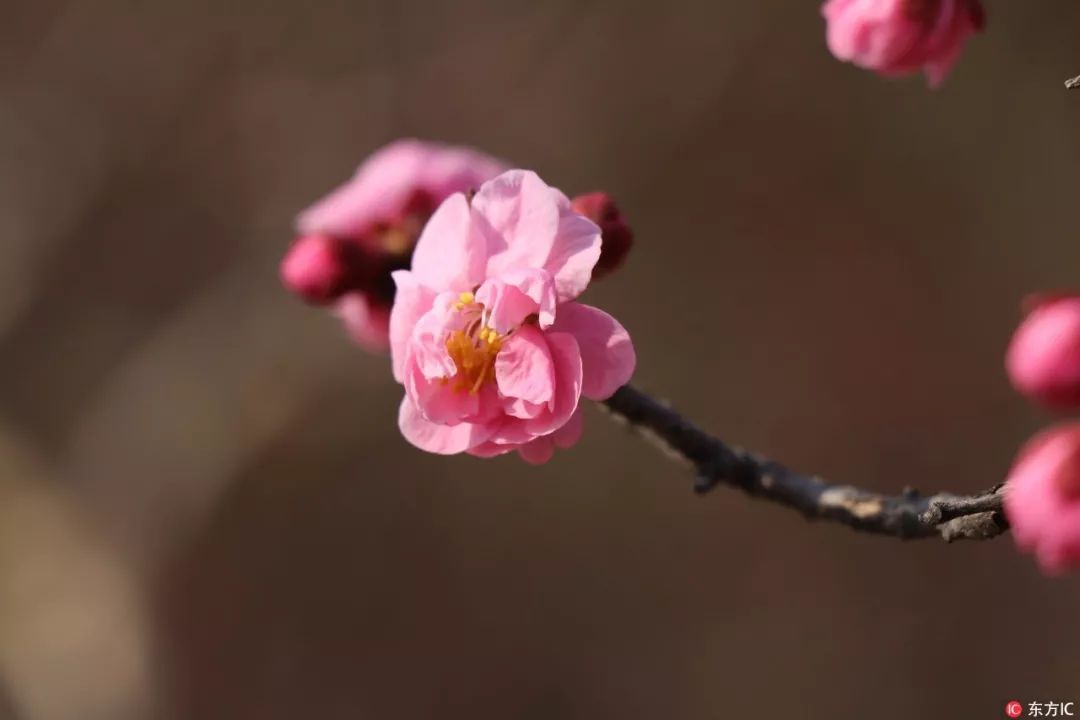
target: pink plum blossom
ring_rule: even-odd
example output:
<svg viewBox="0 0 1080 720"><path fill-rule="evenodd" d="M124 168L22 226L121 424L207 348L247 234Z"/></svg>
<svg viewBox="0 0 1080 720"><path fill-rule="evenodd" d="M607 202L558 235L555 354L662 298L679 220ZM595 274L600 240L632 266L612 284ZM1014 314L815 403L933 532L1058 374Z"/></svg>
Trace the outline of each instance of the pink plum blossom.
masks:
<svg viewBox="0 0 1080 720"><path fill-rule="evenodd" d="M821 10L827 22L827 45L836 58L887 76L907 75L921 69L932 87L940 85L956 61L968 37L984 26L984 12L980 0L828 0Z"/></svg>
<svg viewBox="0 0 1080 720"><path fill-rule="evenodd" d="M1073 421L1055 426L1033 437L1021 451L1008 479L1005 490L1005 510L1018 546L1022 549L1033 553L1045 572L1053 574L1080 567L1080 422Z"/></svg>
<svg viewBox="0 0 1080 720"><path fill-rule="evenodd" d="M370 349L384 349L388 346L389 316L394 294L393 270L407 268L417 239L437 205L450 195L475 188L507 169L500 161L471 149L413 140L399 140L377 151L362 164L351 179L299 215L296 224L300 235L281 263L281 277L285 286L305 301L332 307L354 339Z"/></svg>
<svg viewBox="0 0 1080 720"><path fill-rule="evenodd" d="M512 170L482 185L472 200L455 193L440 206L422 232L409 269L392 274L398 290L390 318L390 341L394 376L407 392L399 410L399 427L408 441L426 451L442 454L468 453L485 458L516 450L529 463L545 463L556 449L575 445L582 430L580 398L605 399L629 380L637 361L628 332L604 311L574 301L586 289L601 252L601 228L573 211L566 197L530 171Z"/></svg>
<svg viewBox="0 0 1080 720"><path fill-rule="evenodd" d="M1006 365L1010 379L1018 391L1051 408L1080 408L1080 296L1054 295L1036 300L1033 308L1014 334L1006 356Z"/></svg>

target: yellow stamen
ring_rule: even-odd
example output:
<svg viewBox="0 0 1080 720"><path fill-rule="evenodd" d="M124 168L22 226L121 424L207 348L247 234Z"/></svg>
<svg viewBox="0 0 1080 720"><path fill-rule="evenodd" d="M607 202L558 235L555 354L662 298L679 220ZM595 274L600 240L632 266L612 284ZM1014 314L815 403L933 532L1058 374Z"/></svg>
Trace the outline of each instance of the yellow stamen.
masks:
<svg viewBox="0 0 1080 720"><path fill-rule="evenodd" d="M478 331L454 330L446 340L446 348L457 369L457 373L453 379L455 391L459 392L467 390L475 395L485 383L494 378L494 364L504 339L493 328L481 327Z"/></svg>
<svg viewBox="0 0 1080 720"><path fill-rule="evenodd" d="M453 305L453 309L460 312L465 306L473 304L475 300L474 294L471 292L463 292L459 295L459 299Z"/></svg>

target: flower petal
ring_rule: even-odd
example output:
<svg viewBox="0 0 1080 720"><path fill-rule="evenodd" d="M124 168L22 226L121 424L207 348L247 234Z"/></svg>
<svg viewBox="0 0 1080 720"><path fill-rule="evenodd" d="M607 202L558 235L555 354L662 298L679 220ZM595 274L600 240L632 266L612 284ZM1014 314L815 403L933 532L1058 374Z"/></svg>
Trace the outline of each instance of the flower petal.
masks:
<svg viewBox="0 0 1080 720"><path fill-rule="evenodd" d="M403 372L408 341L417 323L423 315L432 308L436 294L419 283L411 272L402 270L391 273L396 286L395 297L389 320L389 341L394 379L399 383L403 382Z"/></svg>
<svg viewBox="0 0 1080 720"><path fill-rule="evenodd" d="M413 140L404 140L390 144L371 155L357 170L353 177L321 200L301 213L297 219L297 228L303 233L324 233L340 237L350 237L364 232L373 222L397 212L416 187L418 178L431 153L426 144Z"/></svg>
<svg viewBox="0 0 1080 720"><path fill-rule="evenodd" d="M538 309L537 303L517 287L497 280L489 280L480 287L476 294L476 301L484 305L487 318L485 324L503 336L523 323L528 316L536 313Z"/></svg>
<svg viewBox="0 0 1080 720"><path fill-rule="evenodd" d="M495 375L499 390L503 396L522 400L537 405L549 402L554 397L555 370L548 344L542 332L534 326L524 325L512 334L504 343L495 360Z"/></svg>
<svg viewBox="0 0 1080 720"><path fill-rule="evenodd" d="M566 423L557 430L549 435L538 437L518 448L519 455L524 460L532 464L543 464L550 460L556 448L568 449L579 441L583 431L583 414L580 406ZM486 443L489 448L498 448L499 446L492 443Z"/></svg>
<svg viewBox="0 0 1080 720"><path fill-rule="evenodd" d="M553 406L549 417L541 417L526 421L527 428L533 435L543 435L553 432L566 423L578 407L582 389L582 359L576 339L571 334L560 332L550 332L545 334L555 367L555 394Z"/></svg>
<svg viewBox="0 0 1080 720"><path fill-rule="evenodd" d="M465 451L471 455L483 458L492 458L512 452L515 448L512 446L500 445L487 441Z"/></svg>
<svg viewBox="0 0 1080 720"><path fill-rule="evenodd" d="M451 426L436 424L425 418L419 411L407 395L403 400L399 409L399 427L406 440L420 449L433 453L446 455L455 454L466 451L485 442L491 434L493 427L488 424L461 423Z"/></svg>
<svg viewBox="0 0 1080 720"><path fill-rule="evenodd" d="M357 170L355 175L321 200L301 213L296 224L302 233L324 233L340 237L352 237L363 233L374 223L397 214L417 189L426 192L439 201L455 193L474 189L508 169L501 161L472 149L410 139L403 139L394 142L373 153Z"/></svg>
<svg viewBox="0 0 1080 720"><path fill-rule="evenodd" d="M497 444L521 445L539 436L551 434L567 422L577 408L581 394L582 378L582 361L576 340L567 332L549 332L544 334L552 358L555 371L555 394L549 409L534 418L524 419L508 416L490 439Z"/></svg>
<svg viewBox="0 0 1080 720"><path fill-rule="evenodd" d="M455 390L454 386L440 378L430 379L425 376L415 361L411 358L407 364L405 385L407 394L417 409L426 419L441 425L456 425L477 415L480 409L479 398L476 394Z"/></svg>
<svg viewBox="0 0 1080 720"><path fill-rule="evenodd" d="M583 376L582 395L593 400L603 400L608 398L620 387L628 382L636 367L636 354L628 332L612 317L599 309L579 303L560 305L553 331L569 333L577 340L583 363Z"/></svg>
<svg viewBox="0 0 1080 720"><path fill-rule="evenodd" d="M441 198L456 192L476 191L483 183L510 169L502 161L467 147L457 147L432 143L423 143L431 149L427 162L422 166L417 179L422 188Z"/></svg>
<svg viewBox="0 0 1080 720"><path fill-rule="evenodd" d="M543 270L530 268L523 268L510 271L496 278L487 280L476 292L476 300L484 305L490 314L488 324L501 335L522 324L528 316L536 314L542 329L550 326L554 320L556 307L556 295L553 279L549 273Z"/></svg>
<svg viewBox="0 0 1080 720"><path fill-rule="evenodd" d="M483 185L473 201L478 226L486 239L488 256L487 277L495 277L520 268L543 268L552 274L559 301L571 300L584 291L590 280L593 267L601 255L601 230L595 223L572 210L568 199L558 190L549 186L532 171L512 170Z"/></svg>
<svg viewBox="0 0 1080 720"><path fill-rule="evenodd" d="M453 312L453 305L456 295L452 292L444 292L436 296L430 309L417 320L406 343L406 351L415 361L427 379L454 377L457 368L446 347L446 340L452 330L460 329L462 321L460 314ZM403 366L403 375L407 375L406 367L409 362L408 358Z"/></svg>
<svg viewBox="0 0 1080 720"><path fill-rule="evenodd" d="M543 268L551 253L559 229L560 211L556 194L533 171L511 170L484 184L471 202L477 218L477 224L487 243L487 277L495 277L515 268Z"/></svg>
<svg viewBox="0 0 1080 720"><path fill-rule="evenodd" d="M464 195L456 194L446 199L435 212L424 229L417 243L412 259L412 271L420 283L436 291L450 291L459 292L470 291L483 280L486 257L484 241L473 225L471 208Z"/></svg>
<svg viewBox="0 0 1080 720"><path fill-rule="evenodd" d="M567 200L565 207L561 208L557 235L550 254L543 267L553 275L559 303L572 301L584 291L591 280L593 269L601 256L602 236L600 227L590 220L572 211Z"/></svg>
<svg viewBox="0 0 1080 720"><path fill-rule="evenodd" d="M503 397L501 403L503 412L508 415L514 418L529 419L535 418L550 410L548 403L539 404L535 404L519 398Z"/></svg>

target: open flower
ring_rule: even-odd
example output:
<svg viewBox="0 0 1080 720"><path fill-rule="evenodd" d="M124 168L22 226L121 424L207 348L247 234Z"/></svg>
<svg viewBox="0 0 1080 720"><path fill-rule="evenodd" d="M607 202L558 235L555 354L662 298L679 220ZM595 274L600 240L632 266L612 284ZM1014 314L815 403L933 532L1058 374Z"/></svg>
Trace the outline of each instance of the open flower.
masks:
<svg viewBox="0 0 1080 720"><path fill-rule="evenodd" d="M1035 436L1021 451L1007 482L1005 490L1005 509L1017 544L1023 549L1033 552L1044 570L1052 574L1080 567L1080 421L1057 425Z"/></svg>
<svg viewBox="0 0 1080 720"><path fill-rule="evenodd" d="M980 0L828 0L821 10L827 22L827 41L830 51L837 58L885 75L905 75L923 69L930 86L939 86L956 61L968 37L983 27L984 13Z"/></svg>
<svg viewBox="0 0 1080 720"><path fill-rule="evenodd" d="M413 140L399 140L376 152L360 166L353 178L301 214L296 221L300 235L281 264L281 278L288 289L309 302L333 307L355 340L372 349L387 348L389 316L394 297L393 270L408 268L415 243L435 208L451 194L475 188L507 169L500 161L471 149Z"/></svg>
<svg viewBox="0 0 1080 720"><path fill-rule="evenodd" d="M463 193L451 196L437 210L422 233L413 256L411 270L393 273L397 292L389 324L394 377L407 391L399 412L400 430L411 443L426 451L443 454L469 453L486 458L515 450L528 462L545 463L557 447L570 447L581 437L580 397L603 400L630 379L636 357L628 333L611 315L575 301L588 285L601 251L601 230L595 223L572 211L568 199L531 172L514 169L482 185L470 202Z"/></svg>

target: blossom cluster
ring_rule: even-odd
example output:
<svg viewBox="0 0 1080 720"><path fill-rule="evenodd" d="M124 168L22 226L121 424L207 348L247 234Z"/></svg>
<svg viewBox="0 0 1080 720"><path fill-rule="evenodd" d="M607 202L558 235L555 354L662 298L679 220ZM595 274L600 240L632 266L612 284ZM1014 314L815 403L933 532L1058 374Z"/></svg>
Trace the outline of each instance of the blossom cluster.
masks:
<svg viewBox="0 0 1080 720"><path fill-rule="evenodd" d="M465 453L484 458L516 452L527 462L542 463L579 440L582 429L581 399L606 400L631 378L637 361L629 333L613 316L579 300L591 282L619 268L633 244L632 230L608 193L592 192L571 199L533 173L471 148L402 139L376 152L341 186L297 217L297 239L281 263L282 282L305 301L332 309L355 340L371 351L389 351L392 376L405 390L397 420L403 436L416 447L437 454ZM830 51L838 58L890 77L923 71L932 87L943 82L970 36L984 27L981 0L827 0L822 8ZM1035 436L1022 448L1005 484L1005 510L1019 547L1034 553L1047 573L1080 567L1080 420L1062 421ZM1032 400L1056 411L1080 411L1080 295L1058 294L1035 298L1007 353L1007 369L1015 387Z"/></svg>
<svg viewBox="0 0 1080 720"><path fill-rule="evenodd" d="M581 398L604 400L630 379L636 362L633 345L625 328L604 311L577 301L592 280L619 267L632 243L632 231L607 193L589 193L571 200L530 171L507 169L507 164L474 150L409 140L395 143L374 154L347 183L298 217L299 237L281 264L282 282L307 302L332 306L354 338L371 350L390 348L393 376L405 389L398 424L407 441L428 452L490 457L515 451L528 462L545 463L557 449L575 445L582 430Z"/></svg>
<svg viewBox="0 0 1080 720"><path fill-rule="evenodd" d="M1063 420L1033 437L1020 451L1005 488L1005 508L1016 541L1021 548L1033 552L1043 569L1051 574L1080 567L1080 420ZM1030 311L1013 336L1006 358L1007 371L1015 388L1033 401L1051 410L1062 412L1080 410L1080 296L1061 293L1032 298L1029 303Z"/></svg>

